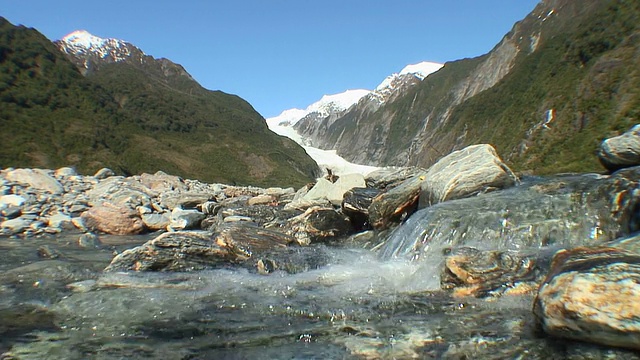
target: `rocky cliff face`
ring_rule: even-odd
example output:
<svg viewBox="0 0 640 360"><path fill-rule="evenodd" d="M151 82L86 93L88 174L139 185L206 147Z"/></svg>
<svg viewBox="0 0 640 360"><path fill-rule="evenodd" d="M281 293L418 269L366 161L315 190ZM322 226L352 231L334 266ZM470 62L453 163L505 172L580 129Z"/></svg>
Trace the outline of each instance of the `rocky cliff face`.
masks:
<svg viewBox="0 0 640 360"><path fill-rule="evenodd" d="M586 149L581 156L594 150L600 140L613 132L627 129L628 116L602 109L626 108L638 102L637 96L628 93L625 100L603 100L599 105L594 97L590 79L599 76L599 92L613 91L628 83L618 77L622 68L634 75L637 61L630 57L638 42L638 26L631 20L638 11L638 5L623 1L592 0L578 3L566 0L543 1L523 20L515 24L513 28L492 51L481 57L447 63L441 70L378 107L360 102L332 124L323 140L317 142L321 147L337 149L338 154L354 162L372 165L416 165L427 167L448 153L474 143L492 143L518 170L529 169L547 171L544 164L560 152L558 147L567 146L566 152L577 147ZM599 169L593 155L587 162L580 159L556 158L552 162L570 171ZM593 140L579 134L580 126L570 127L564 124L579 122L587 116L581 129L588 131ZM555 121L559 129L553 134L546 134L545 122ZM541 150L552 139L554 145ZM612 55L616 61L603 61ZM579 101L586 96L592 97L589 101ZM533 154L531 149L539 150L542 154ZM605 133L593 134L596 129Z"/></svg>

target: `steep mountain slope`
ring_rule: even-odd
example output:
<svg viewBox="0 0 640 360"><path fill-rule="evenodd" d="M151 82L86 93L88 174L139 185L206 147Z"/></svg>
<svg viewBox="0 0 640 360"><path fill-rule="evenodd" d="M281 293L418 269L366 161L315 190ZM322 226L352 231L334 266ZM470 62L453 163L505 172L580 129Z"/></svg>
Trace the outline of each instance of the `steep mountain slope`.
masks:
<svg viewBox="0 0 640 360"><path fill-rule="evenodd" d="M204 89L180 66L165 59L155 59L129 43L111 39L101 39L84 32L77 32L57 43L60 50L35 30L14 26L2 18L0 25L0 65L3 69L0 93L0 114L4 125L0 135L4 141L0 156L1 166L31 166L54 167L73 164L82 172L92 172L105 165L126 174L163 170L167 172L204 181L264 185L302 185L317 175L317 166L296 143L269 131L264 120L248 103L236 96ZM81 75L69 60L74 62L86 77Z"/></svg>
<svg viewBox="0 0 640 360"><path fill-rule="evenodd" d="M615 0L591 0L578 2L567 0L544 0L523 20L517 24L489 54L473 59L465 59L445 64L444 68L381 107L370 111L354 108L332 124L324 146L336 148L339 154L354 162L379 165L417 165L427 167L449 152L474 143L486 142L494 144L498 150L515 169L545 173L561 171L601 171L594 153L600 139L624 130L637 120L640 107L638 74L640 5L637 1Z"/></svg>
<svg viewBox="0 0 640 360"><path fill-rule="evenodd" d="M334 123L339 120L343 122L348 118L358 119L363 118L376 111L386 104L394 101L427 77L441 68L442 64L426 62L415 64L407 65L400 72L389 75L372 91L362 97L350 107L340 112L335 112L327 116L306 118L298 122L295 127L300 136L309 144L324 149L334 149L340 146L341 138L335 129L341 127L340 123L333 127ZM374 163L361 158L354 160L359 163ZM346 141L354 140L350 137Z"/></svg>

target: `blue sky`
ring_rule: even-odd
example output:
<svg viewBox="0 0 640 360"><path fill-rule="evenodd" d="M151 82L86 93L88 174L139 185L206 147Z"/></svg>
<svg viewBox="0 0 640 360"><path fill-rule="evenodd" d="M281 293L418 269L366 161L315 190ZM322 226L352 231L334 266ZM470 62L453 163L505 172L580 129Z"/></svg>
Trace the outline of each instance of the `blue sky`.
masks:
<svg viewBox="0 0 640 360"><path fill-rule="evenodd" d="M373 89L388 75L399 71L406 65L424 61L443 62L481 55L491 50L512 27L535 7L537 0L305 0L232 0L222 1L112 0L108 1L42 0L0 0L0 14L13 23L36 28L51 40L56 40L75 30L84 29L97 36L118 38L131 42L150 55L167 58L182 65L206 88L236 94L247 100L265 117L272 117L291 107L303 108L325 95L359 88Z"/></svg>

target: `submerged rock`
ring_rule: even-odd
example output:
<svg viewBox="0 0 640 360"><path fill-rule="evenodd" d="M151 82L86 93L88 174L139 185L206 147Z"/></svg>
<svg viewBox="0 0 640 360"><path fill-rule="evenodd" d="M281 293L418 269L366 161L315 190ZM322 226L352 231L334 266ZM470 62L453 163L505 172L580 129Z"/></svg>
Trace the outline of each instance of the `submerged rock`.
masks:
<svg viewBox="0 0 640 360"><path fill-rule="evenodd" d="M462 198L512 186L517 183L518 179L515 175L500 158L493 147L487 144L471 145L459 151L453 152L441 159L427 171L424 182L422 182L422 193L420 199L420 206L424 207L449 200Z"/></svg>
<svg viewBox="0 0 640 360"><path fill-rule="evenodd" d="M222 225L215 233L188 231L165 233L135 248L127 250L116 256L105 270L106 272L119 271L191 271L224 267L237 265L257 271L267 273L280 269L290 272L303 271L326 263L325 257L315 248L302 248L295 245L295 238L282 233L241 222Z"/></svg>
<svg viewBox="0 0 640 360"><path fill-rule="evenodd" d="M607 139L602 142L598 151L598 157L601 163L607 170L612 171L633 166L640 165L640 124L633 126L630 130L619 136Z"/></svg>
<svg viewBox="0 0 640 360"><path fill-rule="evenodd" d="M499 295L505 293L532 293L537 286L540 272L536 267L536 259L531 256L525 256L514 252L498 251L481 251L475 248L463 247L453 251L445 257L443 271L441 277L442 288L454 290L454 296L471 296L480 297L490 295Z"/></svg>
<svg viewBox="0 0 640 360"><path fill-rule="evenodd" d="M547 179L528 181L517 187L463 199L452 200L419 210L401 226L397 228L379 252L383 259L398 257L416 259L441 252L445 249L465 246L502 251L511 250L570 247L601 244L634 232L640 228L640 219L638 211L640 197L636 196L640 190L640 167L620 171L609 177L592 174L560 176Z"/></svg>
<svg viewBox="0 0 640 360"><path fill-rule="evenodd" d="M553 336L578 340L599 344L640 350L640 302L640 255L620 249L605 247L579 248L569 250L562 250L555 255L550 272L540 288L534 303L534 312L544 331Z"/></svg>

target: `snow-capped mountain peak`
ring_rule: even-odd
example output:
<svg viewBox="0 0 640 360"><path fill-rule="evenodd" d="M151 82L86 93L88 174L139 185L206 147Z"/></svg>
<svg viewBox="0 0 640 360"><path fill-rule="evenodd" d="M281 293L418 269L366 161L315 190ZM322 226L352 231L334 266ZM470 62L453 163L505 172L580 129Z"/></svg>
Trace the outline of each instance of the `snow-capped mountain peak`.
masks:
<svg viewBox="0 0 640 360"><path fill-rule="evenodd" d="M422 80L431 74L437 71L444 66L440 63L428 62L420 62L420 63L408 65L403 68L398 75L412 74Z"/></svg>
<svg viewBox="0 0 640 360"><path fill-rule="evenodd" d="M365 96L371 91L360 89L348 90L342 93L330 95L325 95L317 102L312 104L306 109L307 113L317 112L321 116L327 116L332 113L343 111L347 109L358 102L360 98Z"/></svg>
<svg viewBox="0 0 640 360"><path fill-rule="evenodd" d="M60 49L68 54L80 57L94 56L108 62L116 62L123 61L131 57L135 52L139 59L145 55L141 50L126 41L110 38L101 38L92 34L85 30L77 30L65 36L57 42ZM85 68L88 67L89 62L85 60Z"/></svg>
<svg viewBox="0 0 640 360"><path fill-rule="evenodd" d="M386 78L369 94L368 98L377 101L380 105L395 97L394 96L408 87L414 85L418 82L423 80L429 75L435 72L441 68L444 64L429 62L420 62L422 63L413 64L405 66L399 73L394 73Z"/></svg>
<svg viewBox="0 0 640 360"><path fill-rule="evenodd" d="M338 112L344 111L358 102L363 97L370 93L370 90L357 89L355 90L348 90L342 93L330 95L325 95L318 101L310 105L304 110L296 108L285 110L278 116L266 119L270 127L277 125L284 126L293 126L300 120L311 113L315 113L320 117L325 117Z"/></svg>

